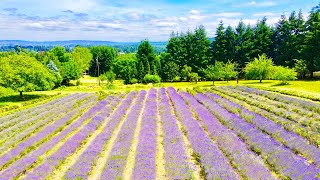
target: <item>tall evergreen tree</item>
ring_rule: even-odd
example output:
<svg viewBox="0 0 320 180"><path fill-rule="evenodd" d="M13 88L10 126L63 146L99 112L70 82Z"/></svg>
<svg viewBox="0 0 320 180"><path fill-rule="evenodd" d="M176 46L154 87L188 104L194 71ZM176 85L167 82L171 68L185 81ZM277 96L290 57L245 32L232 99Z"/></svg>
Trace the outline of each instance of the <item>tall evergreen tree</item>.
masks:
<svg viewBox="0 0 320 180"><path fill-rule="evenodd" d="M305 20L304 22L302 11L300 10L297 17L295 11L292 12L289 18L289 22L291 29L291 36L292 36L291 40L292 50L291 52L293 59L302 59L302 52L304 41L306 29L304 23L305 25ZM294 66L295 61L289 63L289 66L292 67Z"/></svg>
<svg viewBox="0 0 320 180"><path fill-rule="evenodd" d="M243 41L242 45L244 53L245 53L246 60L243 65L247 62L251 61L254 57L255 59L255 54L254 50L255 46L254 39L254 32L253 28L249 25L248 27L247 25L246 32L244 34Z"/></svg>
<svg viewBox="0 0 320 180"><path fill-rule="evenodd" d="M271 38L272 34L271 29L266 23L267 19L265 16L261 21L258 22L254 30L255 31L254 42L254 48L253 53L254 57L256 57L264 53L268 55L271 54L271 47L272 43Z"/></svg>
<svg viewBox="0 0 320 180"><path fill-rule="evenodd" d="M234 60L235 59L236 47L236 36L234 31L232 27L230 26L229 25L226 29L225 33L226 47L225 59L226 61L230 60Z"/></svg>
<svg viewBox="0 0 320 180"><path fill-rule="evenodd" d="M143 77L147 74L151 74L151 71L153 67L149 67L155 63L154 60L155 62L156 55L153 48L149 42L148 40L145 40L141 42L138 48L137 54L136 55L138 62L139 80L142 81ZM159 72L155 73L158 74L158 73Z"/></svg>
<svg viewBox="0 0 320 180"><path fill-rule="evenodd" d="M305 45L303 50L303 54L305 61L306 59L308 69L311 74L311 77L313 77L313 72L320 70L320 19L320 8L314 8L309 17L306 23L306 27L307 31L305 37Z"/></svg>
<svg viewBox="0 0 320 180"><path fill-rule="evenodd" d="M292 51L293 51L292 42L291 30L289 22L285 16L286 15L282 15L281 18L277 24L276 25L275 32L274 52L274 63L277 65L288 66L289 62L293 62ZM293 64L290 65L293 66Z"/></svg>
<svg viewBox="0 0 320 180"><path fill-rule="evenodd" d="M192 51L191 56L192 57L194 57L190 60L192 60L189 64L196 73L199 73L202 68L206 67L207 63L208 65L209 58L208 54L210 43L209 39L207 37L206 31L204 27L205 26L199 26L195 31L193 35L193 40L191 44L190 50Z"/></svg>
<svg viewBox="0 0 320 180"><path fill-rule="evenodd" d="M245 43L246 27L242 20L241 20L236 28L236 32L235 47L235 59L234 59L237 64L238 64L239 68L243 68L245 66L245 62L248 61L248 60L245 49Z"/></svg>
<svg viewBox="0 0 320 180"><path fill-rule="evenodd" d="M220 61L225 62L227 61L226 56L225 57L227 51L226 49L226 45L225 32L223 23L222 20L217 28L215 40L211 43L210 49L212 53L212 62L209 64L214 64L215 61Z"/></svg>

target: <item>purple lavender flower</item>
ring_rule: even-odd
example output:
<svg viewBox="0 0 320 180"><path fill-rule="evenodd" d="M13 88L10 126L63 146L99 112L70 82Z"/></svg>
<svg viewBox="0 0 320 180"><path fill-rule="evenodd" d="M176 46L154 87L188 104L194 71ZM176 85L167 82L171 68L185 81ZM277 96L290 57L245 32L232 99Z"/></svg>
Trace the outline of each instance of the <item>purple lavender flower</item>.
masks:
<svg viewBox="0 0 320 180"><path fill-rule="evenodd" d="M122 177L126 162L130 149L134 135L134 133L143 104L146 95L146 91L140 91L140 92L136 100L134 105L131 108L128 114L114 143L107 161L107 163L102 174L102 179L118 179ZM107 129L111 130L109 126L107 126Z"/></svg>
<svg viewBox="0 0 320 180"><path fill-rule="evenodd" d="M114 101L120 102L119 101L119 99L113 99L107 98L107 99L100 102L95 106L90 109L79 118L79 119L72 123L65 129L59 133L59 134L40 146L34 151L21 159L17 160L6 169L2 172L0 174L0 179L11 179L15 177L21 173L26 169L36 162L38 159L38 157L44 154L62 140L69 134L73 131L80 127L82 123L95 114L101 111L106 115L112 111L112 107L111 109L110 106L105 106L111 101L110 103Z"/></svg>
<svg viewBox="0 0 320 180"><path fill-rule="evenodd" d="M193 149L199 157L200 165L202 168L202 174L205 178L210 179L241 179L240 177L231 166L228 160L220 150L215 142L211 140L209 136L205 132L194 117L190 109L186 103L178 93L172 88L168 88L168 92L176 111L176 113L185 129L187 137Z"/></svg>
<svg viewBox="0 0 320 180"><path fill-rule="evenodd" d="M159 99L160 99L158 108L161 122L162 125L164 144L163 143L165 154L164 153L165 161L165 167L166 173L169 179L192 179L192 173L193 169L190 167L190 163L188 163L188 157L186 153L186 146L183 140L183 135L179 128L177 124L177 118L172 114L173 110L170 104L169 99L166 94L166 90L162 87L158 92Z"/></svg>
<svg viewBox="0 0 320 180"><path fill-rule="evenodd" d="M202 94L198 93L196 97L199 101L205 105L217 116L223 121L226 126L231 129L244 139L244 140L256 153L260 154L265 158L266 162L278 172L284 176L295 179L299 176L308 179L315 179L317 175L320 171L315 165L309 163L303 158L292 153L292 151L285 147L280 144L268 135L261 132L258 128L242 119L238 116L231 113L222 107L217 103L210 99L206 96Z"/></svg>
<svg viewBox="0 0 320 180"><path fill-rule="evenodd" d="M155 89L151 89L148 94L146 102L144 111L142 115L141 130L138 139L138 143L136 153L135 163L132 176L133 179L155 179L156 173L156 166L155 162L156 156L157 122L157 105L156 98L157 98Z"/></svg>

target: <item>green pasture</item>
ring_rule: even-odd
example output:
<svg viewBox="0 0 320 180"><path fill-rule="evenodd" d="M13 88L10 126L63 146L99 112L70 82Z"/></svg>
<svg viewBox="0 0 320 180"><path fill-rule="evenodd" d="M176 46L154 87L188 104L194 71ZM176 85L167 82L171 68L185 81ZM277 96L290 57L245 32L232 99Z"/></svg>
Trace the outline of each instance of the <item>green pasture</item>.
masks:
<svg viewBox="0 0 320 180"><path fill-rule="evenodd" d="M0 114L6 113L19 109L30 107L36 104L50 100L65 94L74 93L88 92L100 94L102 92L106 94L118 92L124 92L134 90L138 90L165 87L174 87L177 89L186 90L187 88L202 87L211 87L214 83L211 81L204 81L195 83L193 82L167 82L156 84L143 84L125 85L122 80L116 80L111 87L104 82L100 82L100 87L97 78L88 76L85 77L80 79L80 85L76 86L76 81L71 81L70 86L63 86L51 91L37 91L24 93L22 100L19 95L19 94L4 88L0 88ZM319 101L320 99L320 80L308 81L304 81L300 80L296 81L292 81L287 85L279 85L279 81L271 80L265 80L261 83L257 80L239 80L238 83L234 80L228 82L224 81L216 81L214 86L230 86L241 85L278 92L290 95L299 96L297 97L307 98Z"/></svg>

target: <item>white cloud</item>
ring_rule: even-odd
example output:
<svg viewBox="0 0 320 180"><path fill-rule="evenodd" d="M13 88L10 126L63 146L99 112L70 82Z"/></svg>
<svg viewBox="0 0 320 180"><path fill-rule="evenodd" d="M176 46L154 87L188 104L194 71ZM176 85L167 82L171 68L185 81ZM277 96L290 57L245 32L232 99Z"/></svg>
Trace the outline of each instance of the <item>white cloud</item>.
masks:
<svg viewBox="0 0 320 180"><path fill-rule="evenodd" d="M251 2L240 5L241 6L245 6L260 7L268 7L275 6L276 4L275 2L271 1L264 1L260 2L252 1Z"/></svg>
<svg viewBox="0 0 320 180"><path fill-rule="evenodd" d="M222 12L224 13L220 13L212 14L212 16L217 17L238 17L244 14L240 12Z"/></svg>
<svg viewBox="0 0 320 180"><path fill-rule="evenodd" d="M199 15L200 13L200 11L196 10L191 10L189 13L189 14L194 15Z"/></svg>
<svg viewBox="0 0 320 180"><path fill-rule="evenodd" d="M258 17L269 16L275 16L275 14L271 12L260 12L262 13L257 13L253 14L254 17Z"/></svg>

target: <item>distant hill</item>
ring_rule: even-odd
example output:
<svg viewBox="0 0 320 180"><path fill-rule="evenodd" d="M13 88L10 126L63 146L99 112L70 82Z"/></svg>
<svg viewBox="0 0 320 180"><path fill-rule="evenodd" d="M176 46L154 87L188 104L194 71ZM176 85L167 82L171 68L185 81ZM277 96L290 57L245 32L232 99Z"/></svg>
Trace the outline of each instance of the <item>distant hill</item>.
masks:
<svg viewBox="0 0 320 180"><path fill-rule="evenodd" d="M135 45L141 43L139 42L120 42L104 41L100 41L82 40L78 40L58 41L32 41L14 40L0 40L0 46L16 46L14 45L23 46L59 46L57 45L64 46L74 46L78 45L85 46L107 45L111 46L116 45ZM168 43L166 42L151 42L151 44L156 45L165 45Z"/></svg>
<svg viewBox="0 0 320 180"><path fill-rule="evenodd" d="M13 40L0 40L0 51L7 51L14 50L18 47L19 47L32 51L47 51L56 46L63 46L68 50L66 51L71 51L75 46L79 45L85 47L95 46L99 46L104 45L113 47L120 52L128 53L132 53L136 52L140 43L141 42L120 42L104 41L82 40L78 40L56 41L33 41ZM156 53L159 54L166 51L166 48L167 42L150 42L152 46L153 46ZM210 42L211 42L215 39L213 38L209 38Z"/></svg>
<svg viewBox="0 0 320 180"><path fill-rule="evenodd" d="M83 46L86 47L94 46L98 46L102 45L111 46L118 50L120 52L130 53L131 52L136 52L139 44L141 43L139 42L122 42L102 41L80 40L57 41L33 41L13 40L0 40L0 51L9 51L18 47L18 46L25 49L37 51L44 51L49 50L55 46L63 46L68 50L72 49L73 48L77 45ZM153 47L158 54L165 51L167 42L150 42Z"/></svg>

